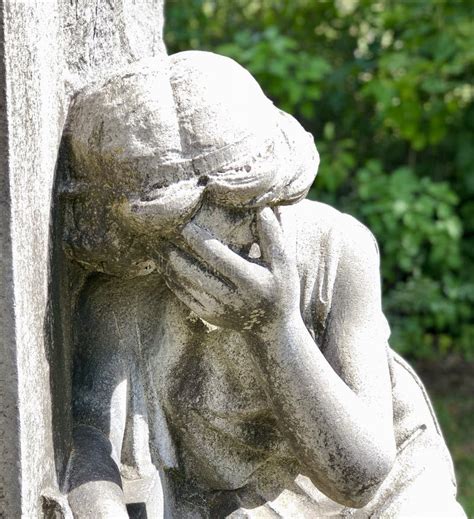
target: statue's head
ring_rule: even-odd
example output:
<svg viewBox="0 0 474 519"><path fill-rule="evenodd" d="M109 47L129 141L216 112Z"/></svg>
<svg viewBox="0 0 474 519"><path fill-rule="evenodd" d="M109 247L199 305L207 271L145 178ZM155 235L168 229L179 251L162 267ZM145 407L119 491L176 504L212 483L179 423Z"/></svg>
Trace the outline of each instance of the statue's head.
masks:
<svg viewBox="0 0 474 519"><path fill-rule="evenodd" d="M67 176L62 190L66 201L65 248L73 258L95 270L116 274L146 272L162 238L178 234L181 227L195 215L203 204L209 203L236 208L253 208L294 203L305 196L317 172L318 155L312 138L294 118L275 107L248 72L231 59L207 52L188 51L163 59L138 62L105 82L85 90L77 96L71 110L65 139L68 161Z"/></svg>

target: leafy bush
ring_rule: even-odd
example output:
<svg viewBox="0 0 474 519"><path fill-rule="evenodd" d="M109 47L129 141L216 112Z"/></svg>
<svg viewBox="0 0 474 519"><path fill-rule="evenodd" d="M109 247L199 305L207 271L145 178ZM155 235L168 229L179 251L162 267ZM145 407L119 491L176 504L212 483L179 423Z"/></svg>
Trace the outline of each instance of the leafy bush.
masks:
<svg viewBox="0 0 474 519"><path fill-rule="evenodd" d="M267 27L262 33L253 33L245 30L236 34L234 42L217 46L216 51L235 59L252 72L268 96L277 101L279 107L284 110L290 112L298 111L309 119L315 116L315 102L321 98L322 94L321 83L331 68L328 62L323 58L311 54L304 50L300 51L298 41L291 37L281 34L275 26ZM290 82L288 78L295 78Z"/></svg>
<svg viewBox="0 0 474 519"><path fill-rule="evenodd" d="M474 124L474 19L470 0L452 2L341 0L330 2L263 0L174 0L167 5L167 41L170 52L194 48L208 49L231 56L251 71L276 104L297 117L315 136L322 160L318 177L309 197L325 201L352 214L368 225L377 237L381 248L385 309L393 329L392 344L406 355L416 358L441 356L453 352L468 357L474 357L474 170L474 147L472 143Z"/></svg>

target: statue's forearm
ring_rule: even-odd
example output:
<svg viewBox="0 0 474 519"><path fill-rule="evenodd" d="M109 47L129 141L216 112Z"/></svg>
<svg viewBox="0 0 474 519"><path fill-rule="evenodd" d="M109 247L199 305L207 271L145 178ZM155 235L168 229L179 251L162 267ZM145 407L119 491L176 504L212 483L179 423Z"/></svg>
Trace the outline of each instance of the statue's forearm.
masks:
<svg viewBox="0 0 474 519"><path fill-rule="evenodd" d="M308 470L311 477L318 486L336 501L353 506L362 506L383 480L391 468L394 457L393 443L378 422L369 406L351 390L332 368L313 341L301 318L294 318L289 324L279 325L262 335L253 338L255 356L266 378L269 393L284 434L288 437L299 458Z"/></svg>

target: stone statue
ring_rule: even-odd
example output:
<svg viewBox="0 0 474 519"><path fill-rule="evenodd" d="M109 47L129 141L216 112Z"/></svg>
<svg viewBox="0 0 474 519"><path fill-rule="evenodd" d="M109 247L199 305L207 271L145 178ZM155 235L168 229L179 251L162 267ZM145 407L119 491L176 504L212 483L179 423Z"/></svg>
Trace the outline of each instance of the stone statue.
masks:
<svg viewBox="0 0 474 519"><path fill-rule="evenodd" d="M353 218L323 204L303 200L318 168L318 155L312 138L293 117L275 107L248 72L231 60L211 53L193 51L134 64L105 82L80 92L72 106L67 136L68 169L63 188L65 203L64 247L70 258L84 270L75 326L74 404L75 442L69 466L69 499L75 518L128 518L122 490L138 481L153 480L160 503L153 514L179 518L364 517L465 517L457 501L452 463L425 390L412 369L388 347L389 328L381 309L378 247L371 233Z"/></svg>

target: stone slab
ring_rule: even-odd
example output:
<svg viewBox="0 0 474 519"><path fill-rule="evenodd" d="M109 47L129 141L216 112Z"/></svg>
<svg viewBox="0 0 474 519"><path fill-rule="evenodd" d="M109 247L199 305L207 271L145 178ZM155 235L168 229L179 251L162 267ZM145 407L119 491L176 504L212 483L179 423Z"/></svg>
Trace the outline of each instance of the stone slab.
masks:
<svg viewBox="0 0 474 519"><path fill-rule="evenodd" d="M40 495L57 491L64 468L60 457L54 456L53 420L68 411L65 404L53 414L54 400L51 396L51 369L58 371L68 360L67 344L51 345L48 338L56 336L51 331L51 210L58 150L71 96L82 86L129 62L164 52L162 37L163 12L161 0L112 0L104 3L90 0L54 1L3 0L0 4L0 85L0 264L0 324L1 328L0 381L0 517L40 517L49 506ZM66 374L62 381L65 387L56 389L68 396L68 378ZM66 428L69 419L63 416Z"/></svg>

